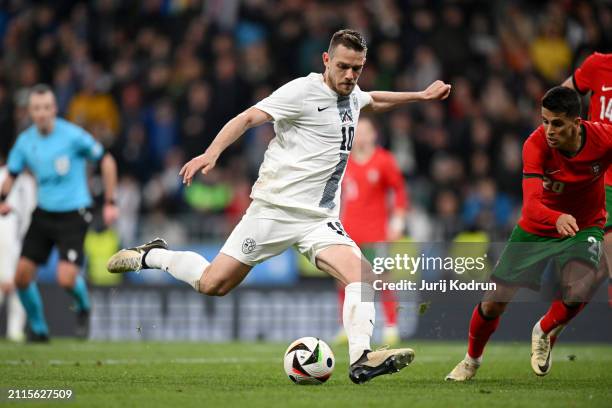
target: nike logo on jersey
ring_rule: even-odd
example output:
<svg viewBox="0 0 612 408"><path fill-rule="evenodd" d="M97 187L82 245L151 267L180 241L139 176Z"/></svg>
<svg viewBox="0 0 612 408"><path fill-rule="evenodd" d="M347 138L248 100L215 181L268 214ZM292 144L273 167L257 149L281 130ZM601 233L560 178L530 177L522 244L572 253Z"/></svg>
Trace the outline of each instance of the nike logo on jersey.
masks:
<svg viewBox="0 0 612 408"><path fill-rule="evenodd" d="M550 174L548 175L554 174L560 172L560 169L552 170L547 170L549 169L545 170L545 174Z"/></svg>
<svg viewBox="0 0 612 408"><path fill-rule="evenodd" d="M602 92L610 91L612 90L612 86L608 87L607 87L603 85L602 84L602 89L601 87Z"/></svg>
<svg viewBox="0 0 612 408"><path fill-rule="evenodd" d="M320 112L330 107L328 106L323 108L317 107L317 108L319 112Z"/></svg>

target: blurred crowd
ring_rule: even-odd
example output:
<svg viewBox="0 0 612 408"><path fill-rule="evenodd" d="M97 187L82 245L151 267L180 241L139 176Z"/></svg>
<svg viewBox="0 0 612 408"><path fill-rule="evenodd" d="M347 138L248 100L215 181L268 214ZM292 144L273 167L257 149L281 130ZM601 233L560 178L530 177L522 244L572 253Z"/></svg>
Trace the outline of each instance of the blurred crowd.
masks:
<svg viewBox="0 0 612 408"><path fill-rule="evenodd" d="M226 121L295 77L323 71L321 56L335 30L347 27L361 31L368 40L367 64L359 83L363 90L421 90L438 78L453 84L452 96L445 102L412 105L377 118L380 143L393 151L406 178L412 201L408 232L415 240L450 240L463 231L485 231L494 239L504 239L516 220L521 204L521 143L540 122L539 99L548 88L561 83L591 51L612 51L612 9L607 1L447 1L403 0L320 1L308 0L140 0L42 1L4 0L0 12L0 151L5 154L19 131L29 125L25 109L27 88L41 81L54 86L61 115L85 127L114 154L119 164L120 177L118 201L122 215L117 227L122 243L129 246L143 237L164 236L175 245L203 239L224 239L249 204L249 192L268 143L274 135L270 124L249 131L223 154L216 170L185 189L177 173L187 159L203 152Z"/></svg>

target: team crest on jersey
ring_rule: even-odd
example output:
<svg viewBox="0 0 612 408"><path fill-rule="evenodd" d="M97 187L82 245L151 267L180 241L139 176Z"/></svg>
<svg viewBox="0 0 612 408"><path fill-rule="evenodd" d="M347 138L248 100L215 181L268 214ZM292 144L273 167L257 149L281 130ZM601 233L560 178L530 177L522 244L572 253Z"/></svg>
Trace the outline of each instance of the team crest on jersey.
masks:
<svg viewBox="0 0 612 408"><path fill-rule="evenodd" d="M57 174L61 176L65 176L69 172L70 168L70 159L66 156L62 156L58 158L57 158L54 163L54 167Z"/></svg>
<svg viewBox="0 0 612 408"><path fill-rule="evenodd" d="M353 121L351 109L347 109L341 112L341 122L344 123L348 123Z"/></svg>
<svg viewBox="0 0 612 408"><path fill-rule="evenodd" d="M243 242L242 247L242 251L244 254L248 254L252 253L255 249L256 247L256 243L254 239L250 238L246 238Z"/></svg>
<svg viewBox="0 0 612 408"><path fill-rule="evenodd" d="M601 172L601 167L600 163L595 163L591 165L592 169L592 172L594 176L599 176Z"/></svg>

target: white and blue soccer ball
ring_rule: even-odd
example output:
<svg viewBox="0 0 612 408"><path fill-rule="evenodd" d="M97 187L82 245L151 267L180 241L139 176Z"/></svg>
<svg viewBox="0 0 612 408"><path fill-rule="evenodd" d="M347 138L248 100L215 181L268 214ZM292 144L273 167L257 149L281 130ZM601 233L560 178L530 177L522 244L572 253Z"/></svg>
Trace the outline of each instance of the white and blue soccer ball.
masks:
<svg viewBox="0 0 612 408"><path fill-rule="evenodd" d="M286 350L284 358L284 368L286 373L290 380L297 384L321 384L328 380L332 375L335 364L335 359L332 350L324 341L314 337L303 337L292 342Z"/></svg>

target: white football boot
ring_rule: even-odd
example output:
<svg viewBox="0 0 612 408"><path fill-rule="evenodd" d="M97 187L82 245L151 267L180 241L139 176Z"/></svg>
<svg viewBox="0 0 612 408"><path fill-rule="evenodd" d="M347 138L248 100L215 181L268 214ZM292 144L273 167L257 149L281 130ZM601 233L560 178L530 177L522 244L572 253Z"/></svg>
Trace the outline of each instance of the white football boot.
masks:
<svg viewBox="0 0 612 408"><path fill-rule="evenodd" d="M446 381L455 381L459 382L466 381L471 379L475 376L480 365L475 359L471 358L466 355L466 357L458 363L455 367L445 378Z"/></svg>
<svg viewBox="0 0 612 408"><path fill-rule="evenodd" d="M539 320L534 326L532 333L531 356L531 366L535 374L539 376L544 376L549 373L552 365L550 336L542 331Z"/></svg>
<svg viewBox="0 0 612 408"><path fill-rule="evenodd" d="M113 255L108 261L107 266L108 271L112 273L122 273L134 271L139 271L142 269L147 269L148 267L144 261L145 256L150 250L155 248L166 249L168 248L166 241L160 238L155 238L155 239L145 244L131 248L123 249Z"/></svg>

